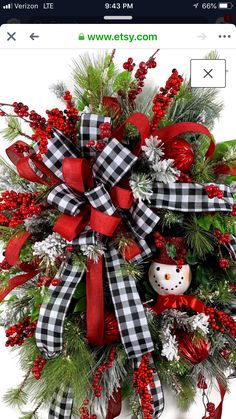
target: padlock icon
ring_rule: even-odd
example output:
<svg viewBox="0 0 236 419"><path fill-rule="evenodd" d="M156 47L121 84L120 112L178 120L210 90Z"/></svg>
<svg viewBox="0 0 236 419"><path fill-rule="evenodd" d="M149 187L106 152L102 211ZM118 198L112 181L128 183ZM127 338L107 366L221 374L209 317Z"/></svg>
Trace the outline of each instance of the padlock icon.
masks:
<svg viewBox="0 0 236 419"><path fill-rule="evenodd" d="M80 42L81 40L85 40L85 36L82 32L81 34L80 32L79 37Z"/></svg>

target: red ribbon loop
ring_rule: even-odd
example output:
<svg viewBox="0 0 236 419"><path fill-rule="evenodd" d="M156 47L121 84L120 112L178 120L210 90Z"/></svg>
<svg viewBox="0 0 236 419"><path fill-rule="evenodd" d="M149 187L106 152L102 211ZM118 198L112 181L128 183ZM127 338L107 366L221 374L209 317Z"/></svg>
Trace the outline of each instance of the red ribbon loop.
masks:
<svg viewBox="0 0 236 419"><path fill-rule="evenodd" d="M62 171L64 179L67 185L76 191L80 193L84 192L88 189L94 186L92 171L87 160L83 159L68 157L63 160L62 167Z"/></svg>
<svg viewBox="0 0 236 419"><path fill-rule="evenodd" d="M114 232L119 224L121 220L121 219L118 215L114 214L110 216L110 215L103 213L99 211L93 207L91 207L91 212L90 225L92 229L93 230L101 234L108 236L113 236Z"/></svg>
<svg viewBox="0 0 236 419"><path fill-rule="evenodd" d="M53 230L55 232L56 232L66 239L66 240L71 241L77 237L84 229L88 223L90 215L90 211L88 206L84 206L81 210L79 215L73 216L65 214L62 214L57 220L54 225Z"/></svg>
<svg viewBox="0 0 236 419"><path fill-rule="evenodd" d="M0 291L0 302L15 288L19 286L24 284L26 282L31 279L35 276L37 272L36 271L33 271L22 274L14 276L16 277L11 278L8 284L5 288Z"/></svg>
<svg viewBox="0 0 236 419"><path fill-rule="evenodd" d="M27 232L18 232L10 239L8 243L6 248L5 255L6 260L9 265L14 266L20 261L19 259L22 248L28 239L31 235L31 233Z"/></svg>
<svg viewBox="0 0 236 419"><path fill-rule="evenodd" d="M161 314L164 311L168 309L182 309L183 306L186 306L186 308L190 308L194 310L199 313L205 313L205 309L206 309L205 305L197 298L193 296L185 295L176 295L172 294L164 296L159 294L156 304L150 308L157 314Z"/></svg>
<svg viewBox="0 0 236 419"><path fill-rule="evenodd" d="M120 182L120 183L112 188L111 191L110 195L112 199L112 201L116 207L124 209L128 209L132 206L133 200L133 194L131 190L124 182Z"/></svg>

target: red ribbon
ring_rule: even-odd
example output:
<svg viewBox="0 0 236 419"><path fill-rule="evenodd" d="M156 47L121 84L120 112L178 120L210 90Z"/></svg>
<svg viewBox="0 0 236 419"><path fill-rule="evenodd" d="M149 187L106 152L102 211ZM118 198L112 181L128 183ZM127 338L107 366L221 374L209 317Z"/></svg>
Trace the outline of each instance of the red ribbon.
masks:
<svg viewBox="0 0 236 419"><path fill-rule="evenodd" d="M109 398L106 419L112 419L120 415L122 406L122 396L121 387L120 387L116 390L114 390L112 396Z"/></svg>
<svg viewBox="0 0 236 419"><path fill-rule="evenodd" d="M191 132L196 133L198 133L206 135L210 140L210 144L206 154L206 158L207 158L211 157L214 152L215 148L215 144L212 136L210 132L206 127L201 124L192 122L180 122L169 126L167 126L163 128L157 129L153 134L153 136L158 136L161 140L166 141L170 140L182 134Z"/></svg>
<svg viewBox="0 0 236 419"><path fill-rule="evenodd" d="M220 419L222 418L222 414L223 406L224 399L226 392L225 388L223 387L219 381L218 382L221 397L221 401L216 409L214 413L213 419Z"/></svg>
<svg viewBox="0 0 236 419"><path fill-rule="evenodd" d="M22 248L28 239L31 235L31 233L27 232L17 232L9 241L6 248L5 255L6 260L9 265L14 266L20 261L19 259Z"/></svg>
<svg viewBox="0 0 236 419"><path fill-rule="evenodd" d="M39 161L35 153L33 153L27 156L22 156L23 153L17 152L16 145L24 146L29 145L22 141L16 141L15 143L6 149L6 153L8 157L16 167L18 172L21 177L35 183L50 185L62 183L55 175L52 171L48 169L46 165L43 162ZM38 176L35 172L30 165L31 160L37 168L43 175L42 177Z"/></svg>
<svg viewBox="0 0 236 419"><path fill-rule="evenodd" d="M154 306L150 307L156 314L160 314L166 310L171 308L176 309L182 309L183 306L186 306L186 308L190 308L194 310L199 313L205 313L206 306L197 298L193 296L185 295L177 295L171 294L166 296L160 295L158 296L157 301Z"/></svg>
<svg viewBox="0 0 236 419"><path fill-rule="evenodd" d="M0 291L0 302L15 288L19 286L24 284L26 282L31 279L36 275L36 271L32 271L22 274L14 276L16 277L11 278L8 284L4 289Z"/></svg>
<svg viewBox="0 0 236 419"><path fill-rule="evenodd" d="M95 345L102 346L104 338L104 301L103 278L103 259L104 258L100 257L97 263L90 259L87 259L86 268L87 266L86 277L86 311L87 333L87 338L89 342Z"/></svg>

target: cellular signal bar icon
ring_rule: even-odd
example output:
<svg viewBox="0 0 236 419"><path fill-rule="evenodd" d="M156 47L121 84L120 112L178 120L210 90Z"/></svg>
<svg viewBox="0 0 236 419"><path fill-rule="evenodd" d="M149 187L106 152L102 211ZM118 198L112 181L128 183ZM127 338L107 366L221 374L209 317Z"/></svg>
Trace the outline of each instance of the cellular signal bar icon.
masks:
<svg viewBox="0 0 236 419"><path fill-rule="evenodd" d="M13 4L11 3L5 5L3 5L2 8L5 9L12 9L13 8Z"/></svg>

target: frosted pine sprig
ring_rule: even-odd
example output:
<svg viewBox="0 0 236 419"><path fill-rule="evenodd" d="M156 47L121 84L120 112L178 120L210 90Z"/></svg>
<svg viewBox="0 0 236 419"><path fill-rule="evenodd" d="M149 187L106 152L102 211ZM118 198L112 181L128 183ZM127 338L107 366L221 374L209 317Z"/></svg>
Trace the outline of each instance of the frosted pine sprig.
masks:
<svg viewBox="0 0 236 419"><path fill-rule="evenodd" d="M83 245L80 247L82 254L92 260L96 263L98 263L100 256L102 256L104 253L104 248L102 244L100 243L95 244L97 245Z"/></svg>
<svg viewBox="0 0 236 419"><path fill-rule="evenodd" d="M66 240L62 238L59 234L55 233L50 234L44 241L34 243L33 248L33 256L37 256L50 263L53 264L57 258L63 254L67 245L68 244Z"/></svg>
<svg viewBox="0 0 236 419"><path fill-rule="evenodd" d="M153 163L154 164L160 160L160 159L164 154L163 149L162 151L163 144L161 140L156 136L155 137L151 136L145 140L145 145L141 147L143 151L149 162Z"/></svg>
<svg viewBox="0 0 236 419"><path fill-rule="evenodd" d="M131 177L130 184L134 197L140 201L146 200L149 201L149 199L153 192L152 189L152 182L150 178L147 174L143 173L133 173Z"/></svg>
<svg viewBox="0 0 236 419"><path fill-rule="evenodd" d="M157 181L160 182L167 183L171 183L176 182L176 181L180 175L180 171L178 170L173 166L174 160L170 159L164 159L152 165L153 172L151 173L152 179Z"/></svg>

